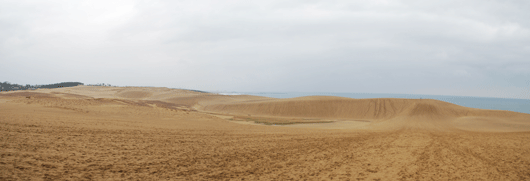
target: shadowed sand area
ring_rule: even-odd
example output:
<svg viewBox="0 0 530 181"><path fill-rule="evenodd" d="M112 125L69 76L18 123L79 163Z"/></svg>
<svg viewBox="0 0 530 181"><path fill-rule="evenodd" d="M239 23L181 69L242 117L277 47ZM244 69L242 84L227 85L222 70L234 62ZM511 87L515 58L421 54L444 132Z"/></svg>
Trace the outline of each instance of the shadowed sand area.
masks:
<svg viewBox="0 0 530 181"><path fill-rule="evenodd" d="M221 179L240 180L285 180L289 179L328 180L530 180L530 114L503 111L474 109L436 100L392 99L357 99L323 96L317 96L282 99L243 95L221 95L174 89L137 87L100 87L78 86L57 89L5 92L0 93L0 180L106 180L110 179L127 180L213 180Z"/></svg>

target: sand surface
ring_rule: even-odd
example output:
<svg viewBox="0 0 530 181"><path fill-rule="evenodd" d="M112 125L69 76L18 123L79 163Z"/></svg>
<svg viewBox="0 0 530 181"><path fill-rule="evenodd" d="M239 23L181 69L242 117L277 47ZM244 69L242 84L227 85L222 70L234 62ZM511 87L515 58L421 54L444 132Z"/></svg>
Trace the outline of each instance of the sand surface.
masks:
<svg viewBox="0 0 530 181"><path fill-rule="evenodd" d="M67 88L6 92L0 93L0 180L245 180L495 180L530 180L530 115L516 112L474 109L434 100L386 99L356 99L320 96L280 99L244 95L230 96L163 88L129 87L100 87L79 86Z"/></svg>

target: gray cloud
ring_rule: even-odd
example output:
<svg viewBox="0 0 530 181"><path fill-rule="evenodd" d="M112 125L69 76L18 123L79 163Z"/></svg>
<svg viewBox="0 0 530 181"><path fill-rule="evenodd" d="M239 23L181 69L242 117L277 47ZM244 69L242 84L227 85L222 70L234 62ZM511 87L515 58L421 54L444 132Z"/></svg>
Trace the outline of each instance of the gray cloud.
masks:
<svg viewBox="0 0 530 181"><path fill-rule="evenodd" d="M0 1L0 59L2 63L0 75L8 81L33 84L63 81L80 81L88 83L106 82L121 85L143 85L177 87L211 90L246 91L318 91L341 92L404 93L530 98L530 27L530 4L526 1L370 1L335 1L92 1L88 2L66 1Z"/></svg>

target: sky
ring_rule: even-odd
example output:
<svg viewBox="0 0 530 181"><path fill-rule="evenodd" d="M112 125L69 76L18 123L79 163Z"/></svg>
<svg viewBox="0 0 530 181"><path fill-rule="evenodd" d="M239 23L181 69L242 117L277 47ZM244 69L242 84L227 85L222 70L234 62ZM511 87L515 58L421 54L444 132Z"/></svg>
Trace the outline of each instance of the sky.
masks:
<svg viewBox="0 0 530 181"><path fill-rule="evenodd" d="M121 86L149 86L194 89L209 91L264 92L324 92L418 94L493 97L530 99L530 1L526 0L394 0L294 0L290 1L266 0L247 1L243 0L148 0L99 0L83 1L61 0L0 0L0 81L22 84L46 84L70 81L78 81L86 84L105 83Z"/></svg>

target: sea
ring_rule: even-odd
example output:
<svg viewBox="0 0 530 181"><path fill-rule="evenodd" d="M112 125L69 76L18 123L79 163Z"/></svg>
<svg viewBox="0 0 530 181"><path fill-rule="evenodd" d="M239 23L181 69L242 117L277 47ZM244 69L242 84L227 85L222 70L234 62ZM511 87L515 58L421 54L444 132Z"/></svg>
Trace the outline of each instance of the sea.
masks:
<svg viewBox="0 0 530 181"><path fill-rule="evenodd" d="M419 99L435 99L467 107L484 109L497 110L504 110L517 112L530 114L530 100L528 99L493 98L483 97L454 96L430 95L399 94L388 94L366 93L333 93L311 92L232 92L228 93L220 93L226 95L238 95L243 94L276 98L290 98L306 96L313 96L317 95L324 96L334 96L360 99L367 98L396 98Z"/></svg>

